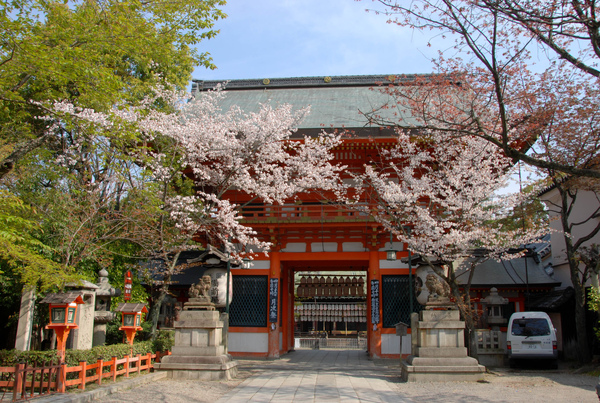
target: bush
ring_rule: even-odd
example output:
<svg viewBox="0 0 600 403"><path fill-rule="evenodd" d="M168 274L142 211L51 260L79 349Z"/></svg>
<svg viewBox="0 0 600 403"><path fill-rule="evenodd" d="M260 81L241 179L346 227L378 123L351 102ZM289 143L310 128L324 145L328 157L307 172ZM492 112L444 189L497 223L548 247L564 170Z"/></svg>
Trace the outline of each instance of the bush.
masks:
<svg viewBox="0 0 600 403"><path fill-rule="evenodd" d="M171 350L174 344L174 330L157 330L156 336L154 340L152 341L153 345L153 350L162 352Z"/></svg>
<svg viewBox="0 0 600 403"><path fill-rule="evenodd" d="M67 366L76 366L81 362L85 361L89 364L93 364L99 359L107 361L112 359L113 355L119 359L129 354L133 351L133 355L139 354L143 355L164 350L156 350L154 342L148 341L143 341L133 344L133 348L128 344L118 344L107 346L96 346L89 350L66 350L65 359ZM13 366L21 362L24 362L31 366L40 365L47 363L58 363L58 356L56 350L48 351L29 351L7 350L0 350L0 366ZM167 343L163 343L159 345L167 345Z"/></svg>

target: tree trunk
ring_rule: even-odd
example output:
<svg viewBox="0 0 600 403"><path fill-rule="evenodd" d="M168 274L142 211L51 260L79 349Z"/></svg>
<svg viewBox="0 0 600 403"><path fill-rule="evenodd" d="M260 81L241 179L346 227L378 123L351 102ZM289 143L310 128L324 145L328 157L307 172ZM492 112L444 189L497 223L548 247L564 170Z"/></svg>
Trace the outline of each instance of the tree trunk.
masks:
<svg viewBox="0 0 600 403"><path fill-rule="evenodd" d="M579 263L575 256L570 238L567 241L567 254L571 275L571 279L575 293L575 319L577 343L577 358L579 363L583 364L591 362L591 357L587 335L586 314L587 307L586 306L585 289L579 274Z"/></svg>
<svg viewBox="0 0 600 403"><path fill-rule="evenodd" d="M168 293L168 283L163 283L160 288L157 297L153 301L152 307L149 314L150 319L152 324L151 329L151 336L154 340L156 333L160 312L161 307L163 302L165 298ZM171 277L169 276L169 282Z"/></svg>
<svg viewBox="0 0 600 403"><path fill-rule="evenodd" d="M576 330L578 363L583 364L591 362L591 358L586 326L586 317L585 286L586 278L581 278L579 267L580 263L576 256L577 251L573 243L571 227L569 221L569 212L571 211L569 203L569 195L567 191L560 186L556 186L560 193L562 206L561 217L561 222L563 229L571 281L575 292L575 318Z"/></svg>
<svg viewBox="0 0 600 403"><path fill-rule="evenodd" d="M468 348L468 356L478 359L476 331L476 326L471 307L470 297L467 293L464 298L456 281L453 281L449 283L454 298L457 302L456 304L462 317L465 322L466 327L465 342Z"/></svg>
<svg viewBox="0 0 600 403"><path fill-rule="evenodd" d="M149 315L151 322L152 320L151 335L152 339L155 339L161 306L168 293L173 274L175 274L176 267L181 251L177 251L171 259L165 254L163 258L163 262L167 267L157 296L152 305Z"/></svg>

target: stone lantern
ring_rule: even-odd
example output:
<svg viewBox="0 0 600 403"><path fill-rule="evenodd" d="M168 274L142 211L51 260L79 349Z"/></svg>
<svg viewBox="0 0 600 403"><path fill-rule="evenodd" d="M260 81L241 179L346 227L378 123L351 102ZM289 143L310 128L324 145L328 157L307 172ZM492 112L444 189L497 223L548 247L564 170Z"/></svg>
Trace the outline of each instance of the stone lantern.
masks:
<svg viewBox="0 0 600 403"><path fill-rule="evenodd" d="M493 286L490 290L490 294L485 298L481 300L486 305L487 309L487 321L488 325L492 327L492 330L498 330L502 325L506 325L507 321L504 317L503 313L505 305L509 302L507 298L503 298L498 294L498 290Z"/></svg>
<svg viewBox="0 0 600 403"><path fill-rule="evenodd" d="M77 312L77 308L79 304L84 304L81 294L76 292L49 294L39 302L49 304L50 322L45 329L51 329L55 331L57 339L57 349L62 360L65 355L66 341L71 330L79 328L76 322Z"/></svg>
<svg viewBox="0 0 600 403"><path fill-rule="evenodd" d="M137 331L142 330L141 323L141 317L143 313L147 313L148 311L144 303L122 303L117 307L116 311L122 313L122 326L118 329L125 331L128 344L132 345Z"/></svg>
<svg viewBox="0 0 600 403"><path fill-rule="evenodd" d="M106 324L115 318L116 314L110 310L111 306L111 298L121 295L121 290L111 286L108 281L108 273L104 268L98 274L99 278L96 284L98 287L96 290L96 308L94 313L93 346L100 345L104 345L106 340Z"/></svg>

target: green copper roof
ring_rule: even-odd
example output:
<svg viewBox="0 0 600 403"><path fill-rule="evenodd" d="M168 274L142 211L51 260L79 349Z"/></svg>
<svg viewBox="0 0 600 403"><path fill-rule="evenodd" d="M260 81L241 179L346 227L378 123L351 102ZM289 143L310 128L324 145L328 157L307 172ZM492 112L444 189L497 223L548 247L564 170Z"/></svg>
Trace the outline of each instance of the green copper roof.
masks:
<svg viewBox="0 0 600 403"><path fill-rule="evenodd" d="M256 80L236 80L227 82L226 87L227 96L221 105L226 110L235 104L246 112L256 112L261 104L270 104L274 106L285 104L291 104L296 110L310 105L310 113L299 126L300 129L331 128L357 128L373 126L369 124L367 118L360 112L370 112L383 106L392 101L387 94L382 94L378 87L382 84L389 84L388 76L350 76L346 77L314 77ZM400 117L413 120L407 113L399 108L383 110L379 112L384 118L393 119ZM215 87L220 81L195 81L192 88L195 93ZM396 76L396 81L410 81L412 76Z"/></svg>

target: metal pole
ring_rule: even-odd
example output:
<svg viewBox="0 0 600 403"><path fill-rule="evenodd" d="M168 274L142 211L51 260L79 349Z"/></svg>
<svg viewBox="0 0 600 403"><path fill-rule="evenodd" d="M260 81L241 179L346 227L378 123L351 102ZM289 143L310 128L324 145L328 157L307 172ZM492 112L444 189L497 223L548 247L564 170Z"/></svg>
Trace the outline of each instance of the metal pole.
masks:
<svg viewBox="0 0 600 403"><path fill-rule="evenodd" d="M226 302L225 311L228 315L229 313L229 300L230 280L230 269L231 271L230 262L230 254L228 251L227 256L227 262L226 266L227 270L226 293Z"/></svg>
<svg viewBox="0 0 600 403"><path fill-rule="evenodd" d="M408 254L408 259L409 279L409 291L410 297L409 301L410 313L414 312L414 287L412 275L411 255L411 251L409 249Z"/></svg>
<svg viewBox="0 0 600 403"><path fill-rule="evenodd" d="M412 276L412 271L411 252L409 248L408 251L408 258L409 280L409 296L410 294L409 303L409 308L411 313L415 312L414 311L414 289L413 291L414 286ZM410 227L407 227L407 232L409 238L410 236Z"/></svg>

